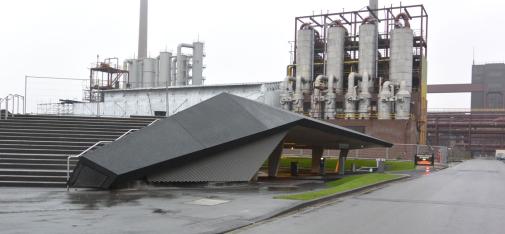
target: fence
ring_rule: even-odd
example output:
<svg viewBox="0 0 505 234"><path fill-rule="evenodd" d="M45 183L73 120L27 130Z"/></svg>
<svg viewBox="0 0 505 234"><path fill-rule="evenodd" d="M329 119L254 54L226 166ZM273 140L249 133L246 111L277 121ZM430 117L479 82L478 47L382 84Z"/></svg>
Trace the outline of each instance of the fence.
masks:
<svg viewBox="0 0 505 234"><path fill-rule="evenodd" d="M383 158L387 160L414 160L414 156L417 154L434 154L436 164L437 163L446 164L448 161L448 154L449 156L448 148L443 146L434 146L411 144L394 144L394 146L390 148L374 148L350 150L348 156L348 157L353 158L374 159L379 158ZM292 156L310 156L313 152L309 149L284 149L283 155ZM339 153L339 150L325 150L323 154L324 157L338 157Z"/></svg>

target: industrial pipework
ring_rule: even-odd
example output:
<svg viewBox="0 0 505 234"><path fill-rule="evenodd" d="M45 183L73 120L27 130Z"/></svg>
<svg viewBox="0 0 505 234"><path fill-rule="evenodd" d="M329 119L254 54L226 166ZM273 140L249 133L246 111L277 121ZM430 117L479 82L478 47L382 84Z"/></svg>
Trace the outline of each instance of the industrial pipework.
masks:
<svg viewBox="0 0 505 234"><path fill-rule="evenodd" d="M204 44L201 42L195 42L192 44L187 44L181 43L177 48L177 53L175 57L169 52L160 52L159 56L155 58L131 59L127 59L124 63L129 73L129 88L151 88L173 86L196 85L202 85L204 80L203 77L203 70ZM191 48L193 53L190 55L182 54L182 48Z"/></svg>
<svg viewBox="0 0 505 234"><path fill-rule="evenodd" d="M348 85L347 92L345 95L345 111L344 109L346 119L354 119L356 116L357 108L356 110L357 103L359 99L357 95L357 90L358 86L356 84L357 78L361 78L361 76L359 73L351 72L348 77Z"/></svg>
<svg viewBox="0 0 505 234"><path fill-rule="evenodd" d="M327 88L325 84L325 82L329 79L323 75L318 75L314 83L314 91L311 97L311 109L310 116L314 118L322 118L323 116L323 105L325 101L325 98L323 94L323 90Z"/></svg>
<svg viewBox="0 0 505 234"><path fill-rule="evenodd" d="M294 83L296 79L294 77L290 76L286 76L286 77L282 83L281 82L280 88L281 92L280 97L281 108L285 110L292 110L293 98L293 83ZM288 72L289 74L289 70L288 68Z"/></svg>
<svg viewBox="0 0 505 234"><path fill-rule="evenodd" d="M287 68L287 74L281 85L280 103L283 109L301 113L307 113L314 118L329 119L341 118L352 119L408 119L412 116L411 105L420 105L423 98L421 82L426 79L422 72L426 63L427 13L422 5L377 8L377 0L371 0L368 9L356 11L296 17L295 22L295 39L292 62ZM420 23L417 29L421 33L415 36L411 27L413 22ZM417 19L411 22L412 18Z"/></svg>
<svg viewBox="0 0 505 234"><path fill-rule="evenodd" d="M358 111L359 115L359 119L368 119L370 118L371 108L371 100L370 87L371 81L370 77L367 72L363 72L361 76L361 88L358 99L359 99L359 109Z"/></svg>
<svg viewBox="0 0 505 234"><path fill-rule="evenodd" d="M392 107L394 104L395 100L394 91L395 89L393 84L389 81L385 81L380 87L378 102L378 119L391 119L392 112L393 108Z"/></svg>

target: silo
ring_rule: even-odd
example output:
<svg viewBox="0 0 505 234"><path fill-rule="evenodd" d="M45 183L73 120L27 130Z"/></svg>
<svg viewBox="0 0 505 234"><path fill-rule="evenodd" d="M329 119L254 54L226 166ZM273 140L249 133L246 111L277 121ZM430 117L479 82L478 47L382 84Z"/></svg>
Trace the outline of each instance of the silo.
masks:
<svg viewBox="0 0 505 234"><path fill-rule="evenodd" d="M170 86L171 82L171 61L172 53L168 52L160 52L159 59L159 80L158 85L161 87Z"/></svg>
<svg viewBox="0 0 505 234"><path fill-rule="evenodd" d="M203 67L204 47L204 43L200 42L194 42L193 44L193 48L192 69L192 85L203 85Z"/></svg>
<svg viewBox="0 0 505 234"><path fill-rule="evenodd" d="M313 70L314 48L314 31L312 28L303 26L297 33L296 54L296 70L297 84L297 89L300 89L302 93L310 93L312 76L313 76Z"/></svg>
<svg viewBox="0 0 505 234"><path fill-rule="evenodd" d="M143 77L143 86L141 87L154 87L155 85L155 75L157 62L156 59L150 58L144 58L143 61L143 73L142 71Z"/></svg>
<svg viewBox="0 0 505 234"><path fill-rule="evenodd" d="M377 54L378 44L377 46L378 34L377 25L370 21L361 25L359 29L359 67L358 69L360 74L368 73L370 78L369 87L369 91L373 91L374 81L376 77Z"/></svg>
<svg viewBox="0 0 505 234"><path fill-rule="evenodd" d="M343 90L344 61L345 51L345 43L346 29L338 24L337 26L328 28L327 41L327 58L326 73L329 80L332 80L327 83L332 83L334 87L328 87L335 90L335 94L341 95ZM333 92L330 89L329 92Z"/></svg>
<svg viewBox="0 0 505 234"><path fill-rule="evenodd" d="M400 85L401 81L405 81L406 85L406 90L411 92L412 88L412 80L413 58L413 30L407 27L402 28L396 28L391 31L391 57L389 79L394 84L397 86Z"/></svg>

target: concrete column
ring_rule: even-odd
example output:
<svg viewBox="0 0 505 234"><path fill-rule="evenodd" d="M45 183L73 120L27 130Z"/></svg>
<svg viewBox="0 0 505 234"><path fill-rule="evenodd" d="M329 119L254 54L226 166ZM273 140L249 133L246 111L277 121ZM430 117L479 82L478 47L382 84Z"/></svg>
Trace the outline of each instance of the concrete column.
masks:
<svg viewBox="0 0 505 234"><path fill-rule="evenodd" d="M268 176L271 177L276 177L278 173L278 171L280 164L280 159L282 154L283 148L283 142L281 142L271 154L268 159Z"/></svg>
<svg viewBox="0 0 505 234"><path fill-rule="evenodd" d="M312 149L312 153L311 172L314 173L319 173L320 171L320 166L321 158L323 155L323 151L324 151L322 147L313 147Z"/></svg>
<svg viewBox="0 0 505 234"><path fill-rule="evenodd" d="M349 150L347 149L342 149L340 150L339 161L339 166L338 171L339 175L344 175L345 171L345 163Z"/></svg>

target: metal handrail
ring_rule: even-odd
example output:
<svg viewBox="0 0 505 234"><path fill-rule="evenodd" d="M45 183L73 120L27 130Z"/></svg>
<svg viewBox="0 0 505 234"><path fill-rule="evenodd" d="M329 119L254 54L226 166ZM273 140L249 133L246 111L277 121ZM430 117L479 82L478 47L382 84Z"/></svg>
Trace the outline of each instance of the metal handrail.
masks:
<svg viewBox="0 0 505 234"><path fill-rule="evenodd" d="M100 141L89 147L78 155L71 155L67 157L67 192L69 189L69 184L68 184L70 177L70 159L75 158L80 158L80 157L94 148L99 145L113 142L121 139L130 133L134 131L140 130L138 129L129 129L129 130L121 135L113 141Z"/></svg>
<svg viewBox="0 0 505 234"><path fill-rule="evenodd" d="M159 120L160 119L156 119L154 120L149 124L146 126L150 126Z"/></svg>

